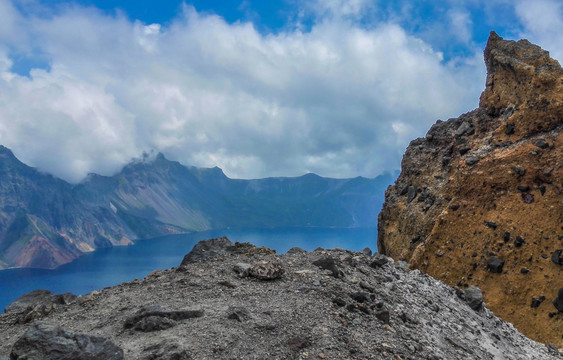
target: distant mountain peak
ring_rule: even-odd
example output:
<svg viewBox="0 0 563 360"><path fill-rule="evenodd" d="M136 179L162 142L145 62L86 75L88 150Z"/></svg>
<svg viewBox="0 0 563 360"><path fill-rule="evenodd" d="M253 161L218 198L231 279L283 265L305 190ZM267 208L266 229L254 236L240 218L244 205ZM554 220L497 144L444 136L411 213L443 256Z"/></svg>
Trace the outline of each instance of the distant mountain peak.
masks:
<svg viewBox="0 0 563 360"><path fill-rule="evenodd" d="M5 157L3 158L9 157L15 159L16 159L12 151L8 148L2 145L0 145L0 156Z"/></svg>
<svg viewBox="0 0 563 360"><path fill-rule="evenodd" d="M130 164L151 164L157 161L160 161L167 160L164 155L164 154L155 150L152 150L148 151L144 151L141 155L140 157L134 158L130 161Z"/></svg>
<svg viewBox="0 0 563 360"><path fill-rule="evenodd" d="M114 245L124 245L137 238L150 238L170 234L221 228L286 227L352 227L371 226L382 201L382 188L376 185L366 186L350 179L328 179L309 173L303 177L257 179L253 180L229 179L219 167L201 168L183 165L176 161L168 160L162 152L150 151L130 161L119 173L109 176L90 174L80 183L73 185L27 166L16 159L10 150L2 146L0 150L0 172L2 183L0 189L0 269L8 267L54 267L74 259L86 251ZM33 244L22 248L22 239L27 241L30 236L35 236Z"/></svg>

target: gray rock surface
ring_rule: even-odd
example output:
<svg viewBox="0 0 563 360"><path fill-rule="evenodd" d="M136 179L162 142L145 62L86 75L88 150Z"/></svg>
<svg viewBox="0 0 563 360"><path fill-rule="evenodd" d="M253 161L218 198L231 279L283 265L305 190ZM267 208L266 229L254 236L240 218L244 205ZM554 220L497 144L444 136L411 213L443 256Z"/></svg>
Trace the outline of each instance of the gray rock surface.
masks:
<svg viewBox="0 0 563 360"><path fill-rule="evenodd" d="M361 252L318 249L312 252L296 252L280 255L246 244L233 244L234 250L203 260L188 263L179 268L167 270L80 297L77 301L64 307L58 307L42 318L43 323L56 324L69 331L105 337L123 349L125 359L387 359L391 360L460 359L537 359L548 360L561 359L554 350L526 338L510 324L494 316L486 307L476 312L448 286L420 272L398 267L390 260L372 268L373 258ZM0 314L0 357L9 355L15 342L29 329L30 324L15 324L16 313ZM240 263L254 264L262 261L281 264L286 273L274 281L265 281L250 277L240 277L233 269ZM134 324L150 315L175 320L175 326L147 332L134 330ZM169 314L186 308L203 310L202 316L183 320ZM320 264L325 266L314 265L320 259L333 259ZM334 276L332 265L337 266L338 276ZM133 327L123 328L127 322Z"/></svg>
<svg viewBox="0 0 563 360"><path fill-rule="evenodd" d="M6 313L10 313L17 314L15 322L20 323L29 323L46 315L55 309L56 307L68 305L76 300L76 295L70 293L58 294L54 294L47 290L40 290L35 290L21 296L4 309Z"/></svg>
<svg viewBox="0 0 563 360"><path fill-rule="evenodd" d="M483 295L481 291L478 287L474 286L469 286L464 292L464 294L465 300L472 309L477 310L481 309L482 308L483 300Z"/></svg>
<svg viewBox="0 0 563 360"><path fill-rule="evenodd" d="M226 254L232 250L234 244L226 237L222 236L222 237L201 241L195 245L193 249L184 258L181 264L183 266L195 261Z"/></svg>
<svg viewBox="0 0 563 360"><path fill-rule="evenodd" d="M264 280L273 280L281 278L285 271L284 267L280 262L274 261L262 261L254 264L249 270L249 275L257 279Z"/></svg>
<svg viewBox="0 0 563 360"><path fill-rule="evenodd" d="M70 293L58 294L54 294L47 290L37 289L21 296L5 308L4 312L20 313L27 312L40 305L50 306L55 305L66 305L76 300L76 295Z"/></svg>
<svg viewBox="0 0 563 360"><path fill-rule="evenodd" d="M175 321L201 317L203 316L203 311L199 309L183 310L171 310L165 307L157 305L153 305L151 306L144 306L136 313L125 320L124 327L146 332L157 331L166 329L174 326L178 323Z"/></svg>
<svg viewBox="0 0 563 360"><path fill-rule="evenodd" d="M505 261L494 256L490 256L487 261L487 268L490 272L495 273L501 273L503 269Z"/></svg>
<svg viewBox="0 0 563 360"><path fill-rule="evenodd" d="M35 322L31 327L14 345L10 355L10 360L120 360L124 358L123 350L117 346L112 342L102 337L79 334L74 334L64 330L60 327L39 322Z"/></svg>
<svg viewBox="0 0 563 360"><path fill-rule="evenodd" d="M552 262L558 265L563 265L563 250L559 249L553 252L551 258Z"/></svg>

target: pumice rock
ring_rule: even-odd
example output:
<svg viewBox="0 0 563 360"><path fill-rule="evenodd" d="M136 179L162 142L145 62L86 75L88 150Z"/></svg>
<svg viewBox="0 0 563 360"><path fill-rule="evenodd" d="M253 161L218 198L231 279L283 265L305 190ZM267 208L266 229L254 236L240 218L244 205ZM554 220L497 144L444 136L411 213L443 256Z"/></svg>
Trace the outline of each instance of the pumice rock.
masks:
<svg viewBox="0 0 563 360"><path fill-rule="evenodd" d="M551 253L560 248L563 237L563 101L563 70L558 62L550 57L548 52L526 40L507 41L492 32L484 52L487 75L478 108L458 117L434 124L425 137L411 141L402 160L402 171L394 185L388 188L378 224L378 250L396 260L406 260L411 268L417 268L451 285L459 284L476 285L483 291L484 301L491 310L533 339L563 347L563 314L551 315L547 305L530 309L530 299L540 293L552 300L557 297L557 291L563 284L563 267L558 265L561 256ZM411 189L425 189L434 196L431 207L410 198L407 192ZM505 261L503 266L497 261L491 262L492 256Z"/></svg>

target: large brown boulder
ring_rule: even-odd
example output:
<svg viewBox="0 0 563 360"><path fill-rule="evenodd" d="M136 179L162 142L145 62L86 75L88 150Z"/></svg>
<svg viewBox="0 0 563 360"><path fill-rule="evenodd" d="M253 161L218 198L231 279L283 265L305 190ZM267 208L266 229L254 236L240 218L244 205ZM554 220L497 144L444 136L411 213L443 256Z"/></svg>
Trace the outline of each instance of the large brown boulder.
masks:
<svg viewBox="0 0 563 360"><path fill-rule="evenodd" d="M479 108L457 118L434 124L425 137L412 141L402 159L402 172L394 185L388 188L384 205L379 217L379 251L398 260L407 260L410 265L452 285L463 287L475 285L483 290L485 303L499 316L511 322L521 331L533 339L563 347L563 314L557 313L548 301L535 308L529 307L532 297L544 296L548 299L555 299L559 288L563 286L563 267L550 261L551 254L562 246L563 238L563 70L557 61L550 58L548 52L525 40L505 41L492 31L484 53L488 73L485 90L481 95ZM487 262L492 256L505 262L500 273L487 270Z"/></svg>

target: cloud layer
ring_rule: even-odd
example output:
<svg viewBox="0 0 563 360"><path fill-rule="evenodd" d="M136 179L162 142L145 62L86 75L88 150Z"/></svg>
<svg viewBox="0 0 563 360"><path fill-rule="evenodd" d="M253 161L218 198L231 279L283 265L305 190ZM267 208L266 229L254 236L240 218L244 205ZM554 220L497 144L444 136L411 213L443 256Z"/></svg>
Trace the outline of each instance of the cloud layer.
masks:
<svg viewBox="0 0 563 360"><path fill-rule="evenodd" d="M38 7L24 13L7 0L0 0L0 143L9 147L25 162L73 182L79 182L89 171L109 175L144 151L157 150L185 164L200 166L220 166L231 177L252 178L270 176L291 176L311 172L333 177L372 176L399 168L403 150L410 140L423 134L436 119L456 116L475 107L484 82L481 48L471 42L471 16L462 9L452 9L446 16L455 25L457 36L471 50L467 56L445 59L439 49L402 26L398 20L374 21L367 25L360 15L371 3L363 0L312 1L303 9L314 21L305 31L298 18L283 31L265 34L258 32L252 23L228 23L218 16L202 14L186 4L179 16L166 25L132 22L122 15L109 15L96 9L70 5L56 10ZM527 19L526 2L516 7L526 25L539 38L549 43L550 33L535 18ZM31 70L29 76L18 75L14 70L17 61L43 61L48 66ZM557 3L544 0L546 7ZM556 14L552 22L562 21ZM553 38L555 46L562 40Z"/></svg>

